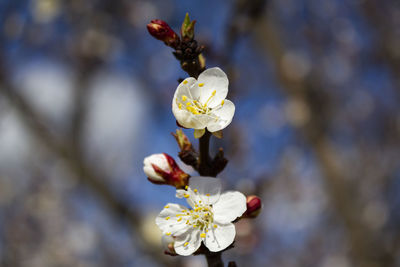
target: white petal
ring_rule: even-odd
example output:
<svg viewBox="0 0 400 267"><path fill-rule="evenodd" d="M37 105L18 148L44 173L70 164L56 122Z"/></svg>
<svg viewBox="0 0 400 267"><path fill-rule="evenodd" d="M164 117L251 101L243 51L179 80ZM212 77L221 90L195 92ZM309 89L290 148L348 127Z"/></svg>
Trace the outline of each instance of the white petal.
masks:
<svg viewBox="0 0 400 267"><path fill-rule="evenodd" d="M200 231L197 229L191 228L186 232L175 239L174 248L176 253L183 256L187 256L192 254L199 248L201 244Z"/></svg>
<svg viewBox="0 0 400 267"><path fill-rule="evenodd" d="M177 204L169 203L165 206L169 208L164 208L157 217L156 219L156 223L163 233L164 234L169 234L173 236L178 235L179 235L185 232L189 227L190 226L186 225L185 220L178 221L179 217L175 216L178 214L182 214L182 210L186 210L188 208Z"/></svg>
<svg viewBox="0 0 400 267"><path fill-rule="evenodd" d="M153 164L166 171L170 170L170 167L166 158L164 154L160 153L161 154L153 154L149 156L144 159L144 165L149 165Z"/></svg>
<svg viewBox="0 0 400 267"><path fill-rule="evenodd" d="M169 172L171 169L166 158L164 154L154 154L145 158L143 163L144 165L143 169L147 177L154 181L158 181L161 182L165 181L163 178L160 174L156 173L152 165L153 164L155 165L166 172Z"/></svg>
<svg viewBox="0 0 400 267"><path fill-rule="evenodd" d="M222 100L226 98L228 92L228 88L229 82L226 74L219 68L215 67L216 68L211 68L206 70L199 75L198 80L198 84L204 84L201 88L200 102L205 104L212 94L215 89L216 93L214 97L212 97L208 103L208 106L213 107L220 104Z"/></svg>
<svg viewBox="0 0 400 267"><path fill-rule="evenodd" d="M219 198L221 189L221 181L219 178L200 176L195 177L191 177L189 180L189 188L191 191L190 198L198 202L200 200L206 204L212 204L216 202ZM196 188L198 192L194 192ZM188 202L190 205L189 201Z"/></svg>
<svg viewBox="0 0 400 267"><path fill-rule="evenodd" d="M204 129L209 123L209 122L213 120L213 118L207 115L202 114L198 115L193 114L187 110L186 109L186 105L182 105L182 109L179 109L177 102L177 98L174 98L172 104L172 111L176 119L179 123L181 125L186 128L200 129Z"/></svg>
<svg viewBox="0 0 400 267"><path fill-rule="evenodd" d="M176 197L179 198L183 198L187 191L182 189L177 189L176 192Z"/></svg>
<svg viewBox="0 0 400 267"><path fill-rule="evenodd" d="M246 210L246 197L241 193L237 191L229 191L220 195L219 200L213 205L214 221L221 223L228 223L234 221L238 217L242 215Z"/></svg>
<svg viewBox="0 0 400 267"><path fill-rule="evenodd" d="M188 99L198 99L199 97L200 91L197 85L197 81L195 78L191 77L190 77L188 78L187 78L182 82L178 86L176 91L174 97L176 96L179 100L183 99L181 98L184 94ZM186 84L183 82L187 81L187 83Z"/></svg>
<svg viewBox="0 0 400 267"><path fill-rule="evenodd" d="M215 132L223 129L227 127L231 122L233 118L235 111L235 105L229 100L225 100L223 106L212 111L212 114L218 117L220 119L216 120L213 120L208 124L207 129L211 132Z"/></svg>
<svg viewBox="0 0 400 267"><path fill-rule="evenodd" d="M176 190L176 197L178 198L182 198L186 195L189 195L188 199L187 197L187 202L190 206L190 207L194 208L196 203L195 202L199 200L194 196L196 195L189 187L188 190L186 190L180 189Z"/></svg>
<svg viewBox="0 0 400 267"><path fill-rule="evenodd" d="M172 105L172 111L175 117L179 124L186 128L194 128L194 129L203 127L204 129L204 125L194 118L194 115L188 111L184 109L179 109L177 102L176 104L176 99L174 98Z"/></svg>
<svg viewBox="0 0 400 267"><path fill-rule="evenodd" d="M218 224L217 222L217 228L211 227L206 235L204 242L206 246L210 251L215 252L220 251L228 247L234 241L236 232L235 230L235 226L231 223L225 224Z"/></svg>
<svg viewBox="0 0 400 267"><path fill-rule="evenodd" d="M152 166L146 166L146 164L143 168L144 171L147 177L154 181L163 182L165 181L161 175L157 174Z"/></svg>

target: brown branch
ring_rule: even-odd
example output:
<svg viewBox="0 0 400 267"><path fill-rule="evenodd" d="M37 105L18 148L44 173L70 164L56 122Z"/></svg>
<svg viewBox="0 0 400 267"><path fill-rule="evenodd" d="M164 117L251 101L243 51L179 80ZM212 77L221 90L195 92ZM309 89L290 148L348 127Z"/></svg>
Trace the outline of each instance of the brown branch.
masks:
<svg viewBox="0 0 400 267"><path fill-rule="evenodd" d="M207 176L213 176L212 173L212 166L210 165L209 144L211 134L210 132L206 130L205 134L199 139L199 161L200 159L198 171L200 175Z"/></svg>

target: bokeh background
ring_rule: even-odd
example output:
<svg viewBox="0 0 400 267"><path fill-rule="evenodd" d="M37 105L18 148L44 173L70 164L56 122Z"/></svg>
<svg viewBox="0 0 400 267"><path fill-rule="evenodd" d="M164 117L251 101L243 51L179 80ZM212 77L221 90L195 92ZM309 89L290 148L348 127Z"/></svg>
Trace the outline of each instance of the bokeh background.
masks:
<svg viewBox="0 0 400 267"><path fill-rule="evenodd" d="M240 221L237 225L237 241L234 248L223 254L225 261L235 260L238 266L320 267L385 267L400 266L400 172L400 3L395 0L378 1L370 0L220 0L185 1L163 0L143 1L135 0L2 0L0 4L0 265L13 267L74 266L206 266L204 256L174 257L163 255L158 229L153 220L166 202L174 202L174 188L149 184L142 170L143 158L152 153L165 152L177 157L178 148L171 134L177 127L170 107L177 80L186 76L168 48L148 34L145 26L152 18L164 19L178 32L186 11L196 21L196 39L206 46L207 67L219 66L228 73L230 80L229 98L237 105L233 122L224 132L224 139L212 141L212 152L223 146L230 163L220 176L226 188L262 196L264 210L257 219ZM191 130L185 132L195 142ZM179 163L188 173L193 171Z"/></svg>

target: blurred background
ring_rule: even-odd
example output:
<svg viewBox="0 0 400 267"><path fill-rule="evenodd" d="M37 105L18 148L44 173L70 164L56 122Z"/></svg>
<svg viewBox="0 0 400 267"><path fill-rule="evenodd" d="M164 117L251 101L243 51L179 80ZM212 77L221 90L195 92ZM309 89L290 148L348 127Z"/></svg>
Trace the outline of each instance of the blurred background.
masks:
<svg viewBox="0 0 400 267"><path fill-rule="evenodd" d="M206 46L207 67L219 66L228 73L230 80L229 98L236 104L236 113L222 140L212 139L212 152L223 146L230 163L220 175L226 188L262 196L264 210L255 220L241 220L237 225L237 241L234 248L223 254L225 261L235 260L238 266L310 267L383 267L400 266L400 156L400 3L395 0L252 0L193 1L163 0L144 1L134 0L2 0L0 4L0 265L13 267L74 266L206 266L204 256L174 257L164 255L154 218L167 202L175 202L173 187L149 184L142 170L143 158L152 153L165 152L175 157L179 149L170 133L177 129L170 105L179 79L186 77L170 49L149 35L145 26L152 18L164 19L178 32L186 11L196 21L196 39ZM185 132L195 143L191 129ZM179 163L186 172L193 172L190 168Z"/></svg>

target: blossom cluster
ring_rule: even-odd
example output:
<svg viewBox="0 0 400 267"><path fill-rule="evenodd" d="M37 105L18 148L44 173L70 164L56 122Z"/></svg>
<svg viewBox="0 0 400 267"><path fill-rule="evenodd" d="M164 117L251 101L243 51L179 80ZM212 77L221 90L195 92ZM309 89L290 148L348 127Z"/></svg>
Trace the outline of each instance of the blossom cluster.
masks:
<svg viewBox="0 0 400 267"><path fill-rule="evenodd" d="M168 184L176 187L176 197L186 199L190 208L174 203L168 203L156 218L156 223L164 235L163 241L168 243L168 252L185 256L190 255L197 251L202 243L212 252L222 251L233 243L236 233L235 227L232 222L241 217L255 217L261 209L261 200L255 196L246 197L238 191L228 191L221 194L221 182L219 178L199 176L191 177L180 169L172 157L167 154L155 154L145 158L144 163L144 171L150 182L157 184ZM228 91L228 79L225 73L219 68L210 68L200 74L197 80L192 77L184 79L177 88L172 103L172 110L178 124L186 128L193 128L195 137L200 138L207 131L214 132L222 130L231 123L235 109L234 103L226 99ZM182 135L176 137L180 147L192 147L187 137Z"/></svg>
<svg viewBox="0 0 400 267"><path fill-rule="evenodd" d="M221 192L221 179L207 176L197 176L191 177L181 170L173 158L166 153L150 155L144 159L144 171L150 182L157 184L166 184L176 187L176 197L186 199L188 207L173 203L168 203L156 218L155 222L162 232L167 254L188 256L198 251L202 243L211 252L217 252L228 248L234 242L236 231L234 224L238 219L246 217L251 218L257 216L262 206L259 198L255 196L246 196L237 191ZM229 81L227 76L218 66L202 71L197 78L189 77L181 81L176 90L172 102L172 110L178 125L184 128L194 129L194 138L201 138L207 131L218 137L222 137L221 131L231 123L235 112L235 105L227 98ZM197 46L194 36L194 29L195 21L191 21L187 14L181 28L181 38L164 22L160 20L153 20L148 26L149 33L169 46L175 49L174 56L181 61L181 67L189 73L193 62L200 61L199 69L205 69L201 54L202 48ZM194 150L188 138L180 130L174 135L181 150L179 155L184 163L191 165L201 173L200 157ZM225 167L227 160L223 158L223 151L221 150L216 158L221 163L211 165L216 174ZM195 57L194 61L186 60Z"/></svg>

